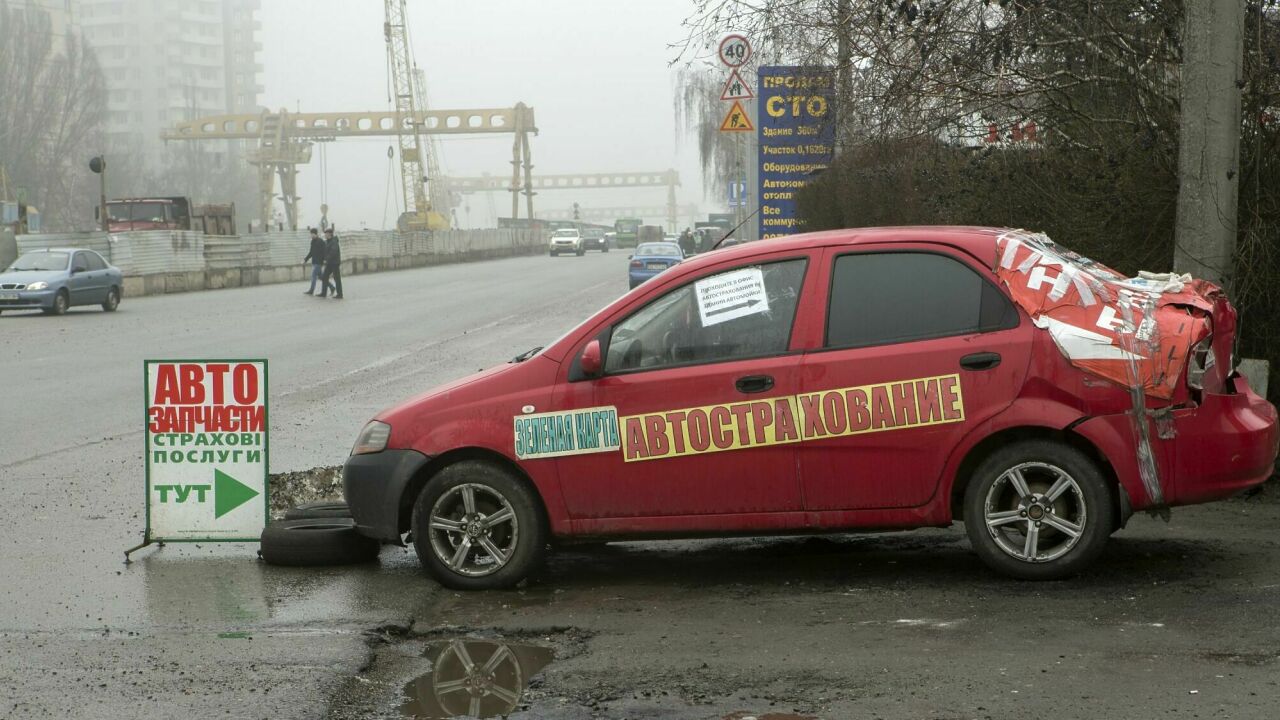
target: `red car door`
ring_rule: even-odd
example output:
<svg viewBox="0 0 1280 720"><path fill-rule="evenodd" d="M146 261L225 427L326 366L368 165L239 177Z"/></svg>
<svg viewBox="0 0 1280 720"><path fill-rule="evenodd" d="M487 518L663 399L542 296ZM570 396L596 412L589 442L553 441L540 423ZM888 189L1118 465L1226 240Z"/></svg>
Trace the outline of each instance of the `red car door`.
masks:
<svg viewBox="0 0 1280 720"><path fill-rule="evenodd" d="M767 257L711 270L676 287L667 286L625 309L596 334L604 347L603 375L595 378L573 377L572 359L566 362L553 404L556 412L588 408L617 410L620 451L566 455L555 459L568 512L575 519L692 516L801 510L794 446L799 439L794 423L793 398L799 386L800 355L792 351L792 332L812 253L794 253L781 257ZM672 528L700 526L696 517L668 525Z"/></svg>
<svg viewBox="0 0 1280 720"><path fill-rule="evenodd" d="M827 306L826 330L821 349L804 356L800 406L806 440L798 448L806 510L827 510L913 507L925 504L933 496L950 453L967 432L1010 405L1021 389L1030 355L1030 325L998 287L994 275L966 253L944 245L917 243L829 248L824 258Z"/></svg>

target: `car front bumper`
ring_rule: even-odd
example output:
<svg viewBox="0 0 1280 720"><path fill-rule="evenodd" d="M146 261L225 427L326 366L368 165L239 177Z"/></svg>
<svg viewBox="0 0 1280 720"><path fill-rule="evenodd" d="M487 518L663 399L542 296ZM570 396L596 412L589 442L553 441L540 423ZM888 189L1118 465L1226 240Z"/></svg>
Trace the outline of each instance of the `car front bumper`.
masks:
<svg viewBox="0 0 1280 720"><path fill-rule="evenodd" d="M576 252L579 248L578 243L571 242L563 243L557 243L551 243L549 249L554 252Z"/></svg>
<svg viewBox="0 0 1280 720"><path fill-rule="evenodd" d="M0 310L35 309L43 309L52 308L57 291L56 287L38 291L20 290L0 290Z"/></svg>
<svg viewBox="0 0 1280 720"><path fill-rule="evenodd" d="M343 467L344 496L358 531L363 535L386 542L400 544L402 533L408 528L408 511L412 506L413 498L405 498L405 492L416 474L430 460L427 456L413 450L400 450L389 449L380 452L350 456Z"/></svg>

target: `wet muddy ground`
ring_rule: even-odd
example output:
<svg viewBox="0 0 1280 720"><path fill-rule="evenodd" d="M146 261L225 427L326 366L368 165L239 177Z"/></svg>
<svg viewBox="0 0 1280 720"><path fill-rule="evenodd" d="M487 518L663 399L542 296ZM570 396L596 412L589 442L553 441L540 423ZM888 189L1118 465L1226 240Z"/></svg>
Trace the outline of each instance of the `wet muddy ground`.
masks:
<svg viewBox="0 0 1280 720"><path fill-rule="evenodd" d="M1275 537L1280 505L1255 499L1175 511L1172 524L1137 516L1113 541L1096 569L1071 581L1027 584L993 576L971 553L960 528L874 535L613 544L556 553L538 580L510 592L464 593L445 591L422 579L425 597L406 624L370 635L368 663L333 695L329 718L457 717L478 696L485 712L510 700L512 718L820 718L1193 717L1273 718L1280 703L1280 540ZM461 645L480 672L501 644L513 649L494 665L510 665L518 647L550 650L553 660L525 674L523 688L501 687L502 677L461 673L456 650L439 663L442 645ZM421 700L439 687L443 696Z"/></svg>

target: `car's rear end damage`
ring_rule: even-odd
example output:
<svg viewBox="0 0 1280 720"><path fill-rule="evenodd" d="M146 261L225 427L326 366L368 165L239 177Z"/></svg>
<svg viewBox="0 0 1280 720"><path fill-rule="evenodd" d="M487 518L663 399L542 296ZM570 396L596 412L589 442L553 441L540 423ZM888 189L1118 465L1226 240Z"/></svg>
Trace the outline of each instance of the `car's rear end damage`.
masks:
<svg viewBox="0 0 1280 720"><path fill-rule="evenodd" d="M1092 441L1111 462L1133 508L1153 510L1222 498L1264 482L1273 472L1278 442L1276 409L1250 389L1247 379L1235 371L1236 313L1220 287L1188 276L1142 274L1128 279L1106 267L1058 246L1043 235L1014 231L1002 234L996 242L996 271L1016 302L1045 330L1072 367L1125 389L1130 399L1124 413L1105 408L1076 424L1072 430Z"/></svg>

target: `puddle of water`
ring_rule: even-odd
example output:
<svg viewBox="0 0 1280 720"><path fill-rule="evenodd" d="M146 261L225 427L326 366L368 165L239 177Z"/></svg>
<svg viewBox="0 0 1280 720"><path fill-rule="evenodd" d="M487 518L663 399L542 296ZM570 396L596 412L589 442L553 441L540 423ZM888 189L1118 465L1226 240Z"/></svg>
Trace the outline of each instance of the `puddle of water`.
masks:
<svg viewBox="0 0 1280 720"><path fill-rule="evenodd" d="M552 661L554 651L545 647L507 643L495 640L455 639L429 643L425 655L432 663L432 671L407 683L403 690L406 700L400 708L403 716L420 720L442 720L459 717L482 718L502 717L515 712L531 678Z"/></svg>

